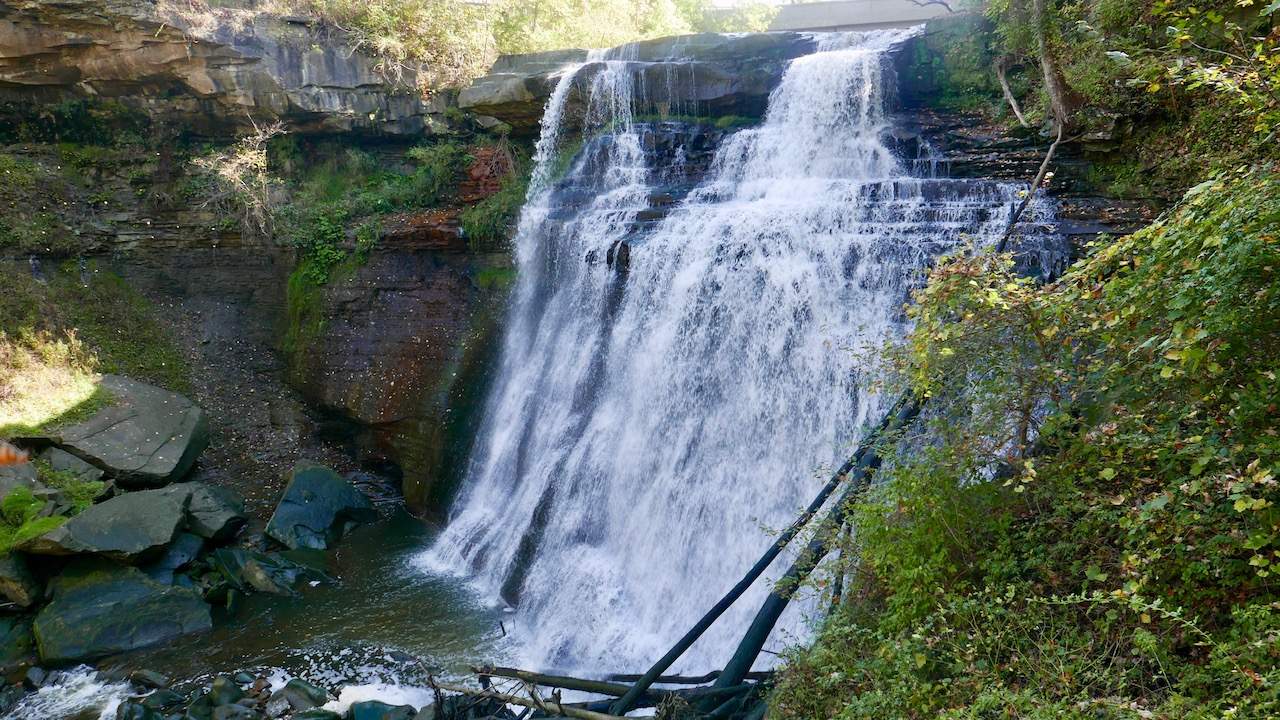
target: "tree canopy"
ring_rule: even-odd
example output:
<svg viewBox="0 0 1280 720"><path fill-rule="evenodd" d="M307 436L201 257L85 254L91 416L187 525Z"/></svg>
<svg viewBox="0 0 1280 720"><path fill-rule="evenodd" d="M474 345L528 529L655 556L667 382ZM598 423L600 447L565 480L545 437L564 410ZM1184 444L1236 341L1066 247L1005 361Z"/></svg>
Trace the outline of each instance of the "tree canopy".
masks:
<svg viewBox="0 0 1280 720"><path fill-rule="evenodd" d="M523 53L562 48L590 48L611 47L631 41L703 31L726 32L765 30L775 10L761 3L745 4L732 9L716 9L709 0L500 0L488 4L464 0L293 0L294 8L314 15L353 34L362 48L380 57L391 71L411 64L425 66L424 82L431 87L459 86L483 72L499 53Z"/></svg>

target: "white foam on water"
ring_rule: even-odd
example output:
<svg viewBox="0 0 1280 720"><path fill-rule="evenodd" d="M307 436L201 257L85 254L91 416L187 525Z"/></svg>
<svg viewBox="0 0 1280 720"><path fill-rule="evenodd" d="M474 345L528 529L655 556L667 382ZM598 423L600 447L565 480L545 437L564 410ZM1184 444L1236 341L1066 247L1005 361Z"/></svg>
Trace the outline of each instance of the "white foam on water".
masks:
<svg viewBox="0 0 1280 720"><path fill-rule="evenodd" d="M106 682L91 668L82 666L64 672L56 681L26 695L6 717L10 720L56 720L75 717L89 717L96 711L100 720L114 720L117 708L132 692L127 682Z"/></svg>

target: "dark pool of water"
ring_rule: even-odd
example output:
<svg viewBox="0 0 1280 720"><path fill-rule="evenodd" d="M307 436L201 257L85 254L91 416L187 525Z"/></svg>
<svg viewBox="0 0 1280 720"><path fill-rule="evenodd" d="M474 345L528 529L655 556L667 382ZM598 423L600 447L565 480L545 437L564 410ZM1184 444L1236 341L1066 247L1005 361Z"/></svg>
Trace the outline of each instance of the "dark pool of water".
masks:
<svg viewBox="0 0 1280 720"><path fill-rule="evenodd" d="M169 646L107 659L100 667L151 668L191 683L215 674L246 670L302 677L332 688L351 683L417 683L430 672L447 675L464 672L467 666L503 657L502 611L482 604L461 578L427 575L409 564L428 545L434 531L402 511L396 511L390 519L360 528L344 538L332 556L331 570L338 582L300 589L295 599L253 593L231 618L218 619L211 633L183 638Z"/></svg>

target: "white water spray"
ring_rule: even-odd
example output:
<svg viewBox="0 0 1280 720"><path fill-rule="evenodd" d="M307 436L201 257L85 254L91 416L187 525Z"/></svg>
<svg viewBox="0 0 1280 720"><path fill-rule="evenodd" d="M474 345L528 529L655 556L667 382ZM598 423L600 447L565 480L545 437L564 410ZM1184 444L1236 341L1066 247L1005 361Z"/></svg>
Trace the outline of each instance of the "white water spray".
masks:
<svg viewBox="0 0 1280 720"><path fill-rule="evenodd" d="M520 270L500 365L461 495L446 529L420 560L424 567L470 575L485 593L516 599L519 621L515 639L521 661L532 667L640 671L662 654L750 565L814 494L826 471L846 459L865 424L876 421L880 400L866 390L852 349L872 348L902 329L901 306L930 259L972 237L992 241L1002 232L1016 197L1016 186L914 177L886 145L886 52L910 30L833 36L814 54L793 61L771 99L763 124L728 136L717 152L708 177L654 227L636 232L636 220L662 178L643 152L643 128L632 121L634 63L613 54L590 80L585 133L607 130L557 186L552 178L566 106L582 68L567 70L547 108L532 189L517 236ZM723 665L769 587L765 577L695 645L676 669L706 671ZM806 635L801 607L788 612L770 650ZM623 239L631 245L629 271L623 275L598 260ZM558 188L588 199L564 213Z"/></svg>

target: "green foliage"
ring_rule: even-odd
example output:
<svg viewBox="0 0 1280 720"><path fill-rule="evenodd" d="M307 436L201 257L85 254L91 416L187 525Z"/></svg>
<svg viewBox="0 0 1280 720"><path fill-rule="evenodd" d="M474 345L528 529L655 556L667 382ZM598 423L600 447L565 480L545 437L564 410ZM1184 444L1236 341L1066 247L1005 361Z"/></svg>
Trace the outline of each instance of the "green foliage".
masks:
<svg viewBox="0 0 1280 720"><path fill-rule="evenodd" d="M1098 246L1060 280L1044 288L1014 273L1011 258L977 251L939 264L909 311L916 325L905 342L889 351L890 384L929 397L927 421L908 437L889 439L882 483L855 508L856 597L830 619L813 651L795 657L773 702L781 717L1269 718L1280 712L1280 589L1275 568L1280 564L1280 442L1275 421L1280 399L1280 282L1280 184L1270 166L1224 174L1192 189L1170 216L1131 236Z"/></svg>
<svg viewBox="0 0 1280 720"><path fill-rule="evenodd" d="M709 0L502 0L492 3L474 3L457 0L291 0L287 4L299 12L309 12L352 33L360 46L383 60L383 68L393 73L409 64L422 65L426 74L422 79L427 88L458 87L486 71L497 53L523 53L568 48L610 47L633 41L696 32L740 32L765 30L777 10L765 3L748 3L729 9L716 8Z"/></svg>
<svg viewBox="0 0 1280 720"><path fill-rule="evenodd" d="M0 103L0 144L41 142L104 145L140 144L150 129L150 121L144 112L133 110L113 100L94 99L69 100L54 104L19 102Z"/></svg>
<svg viewBox="0 0 1280 720"><path fill-rule="evenodd" d="M1115 137L1126 163L1137 157L1140 168L1127 179L1123 172L1115 178L1118 190L1132 195L1176 193L1214 173L1247 162L1277 158L1276 128L1280 127L1280 54L1273 51L1280 40L1276 6L1255 0L1214 0L1194 3L1183 0L1051 0L1046 3L1045 49L1068 89L1074 133L1100 133ZM1049 114L1040 79L1039 55L1030 0L993 0L986 5L987 14L995 23L998 42L993 50L1022 68L1014 76L1016 94L1023 97L1033 121Z"/></svg>
<svg viewBox="0 0 1280 720"><path fill-rule="evenodd" d="M471 160L465 147L451 142L409 149L407 156L415 164L408 170L388 168L369 153L349 148L337 153L321 153L323 158L302 170L290 202L276 209L276 226L280 228L282 239L298 248L303 261L298 268L312 285L324 285L333 270L353 255L361 261L377 240L380 217L390 213L442 205L451 198L460 176Z"/></svg>
<svg viewBox="0 0 1280 720"><path fill-rule="evenodd" d="M58 515L38 516L46 503L34 497L32 491L25 487L18 487L8 493L0 502L0 554L6 554L16 545L56 529L68 519L64 516Z"/></svg>
<svg viewBox="0 0 1280 720"><path fill-rule="evenodd" d="M467 2L463 0L291 0L287 4L302 12L308 12L351 33L361 47L382 59L384 71L394 75L407 64L422 65L425 74L419 79L429 88L460 86L481 73L492 63L494 43L490 25L493 10L488 4Z"/></svg>
<svg viewBox="0 0 1280 720"><path fill-rule="evenodd" d="M37 281L24 269L13 267L0 269L0 333L0 436L16 432L17 425L29 428L53 422L65 423L87 416L109 401L93 380L96 373L119 373L181 392L190 390L190 368L157 314L155 308L119 277L90 263L81 271L78 267L46 268L44 282Z"/></svg>
<svg viewBox="0 0 1280 720"><path fill-rule="evenodd" d="M37 471L39 480L46 486L59 491L62 497L72 508L71 515L77 514L94 503L107 487L103 481L84 481L71 471L53 469L50 464L41 460L36 460L32 461Z"/></svg>
<svg viewBox="0 0 1280 720"><path fill-rule="evenodd" d="M476 204L463 210L460 219L470 249L474 252L491 251L505 249L515 222L526 198L532 167L527 158L521 158L516 161L516 168L504 178L498 192Z"/></svg>
<svg viewBox="0 0 1280 720"><path fill-rule="evenodd" d="M506 0L499 4L494 24L494 33L499 51L505 53L519 53L564 48L596 48L611 47L638 40L698 32L728 32L759 31L765 29L776 10L761 3L752 3L722 12L705 0Z"/></svg>
<svg viewBox="0 0 1280 720"><path fill-rule="evenodd" d="M995 52L991 46L993 39L989 27L979 18L964 16L935 21L930 26L930 31L908 47L914 55L907 64L914 76L903 78L906 93L916 93L917 97L908 97L907 100L955 110L968 111L993 108L999 111L1002 107L1001 93L994 70ZM1014 76L1022 90L1022 77Z"/></svg>

